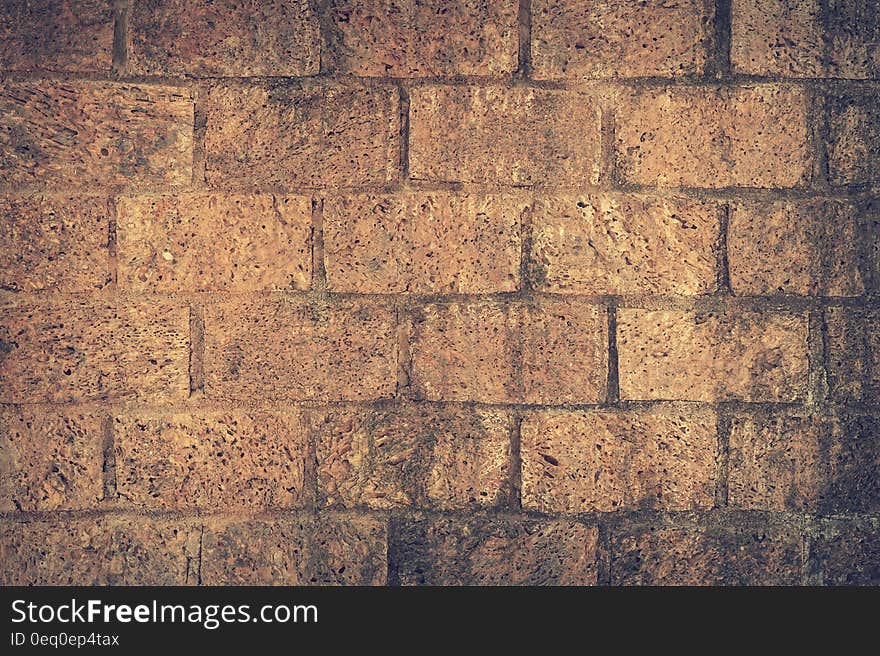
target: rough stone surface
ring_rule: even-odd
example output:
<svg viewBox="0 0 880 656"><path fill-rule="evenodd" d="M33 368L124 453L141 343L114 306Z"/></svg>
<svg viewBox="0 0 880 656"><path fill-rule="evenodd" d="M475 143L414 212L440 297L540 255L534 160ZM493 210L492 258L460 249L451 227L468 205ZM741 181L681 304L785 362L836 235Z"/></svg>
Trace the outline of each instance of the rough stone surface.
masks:
<svg viewBox="0 0 880 656"><path fill-rule="evenodd" d="M409 140L409 171L412 178L418 180L470 182L494 182L513 185L550 184L584 184L597 182L600 151L600 117L596 105L588 96L568 91L547 90L528 87L472 87L427 85L414 88L410 92Z"/></svg>
<svg viewBox="0 0 880 656"><path fill-rule="evenodd" d="M193 103L188 90L181 88L106 82L72 81L66 82L32 81L27 82L1 81L0 86L0 185L56 185L63 188L143 185L176 186L189 183L192 176L193 124Z"/></svg>
<svg viewBox="0 0 880 656"><path fill-rule="evenodd" d="M131 73L148 75L245 76L304 76L318 74L321 51L318 19L307 0L147 0L137 0L131 8L128 31L129 37L128 66Z"/></svg>
<svg viewBox="0 0 880 656"><path fill-rule="evenodd" d="M459 522L452 518L437 518L408 522L400 526L396 554L401 585L594 585L597 581L596 557L598 533L596 528L566 521L508 520L501 518L477 518Z"/></svg>
<svg viewBox="0 0 880 656"><path fill-rule="evenodd" d="M841 523L835 526L825 528L815 537L810 540L810 559L817 564L816 583L821 585L874 586L880 585L880 526L867 520L864 525L849 524Z"/></svg>
<svg viewBox="0 0 880 656"><path fill-rule="evenodd" d="M170 400L186 398L189 391L189 310L175 302L111 302L72 297L61 300L30 301L26 300L7 303L0 310L0 402L71 402L92 399L125 399Z"/></svg>
<svg viewBox="0 0 880 656"><path fill-rule="evenodd" d="M811 174L812 151L808 121L808 95L803 89L782 85L762 84L748 87L670 87L658 89L639 89L622 95L617 109L615 151L619 173L625 182L666 187L770 187L789 188L804 184Z"/></svg>
<svg viewBox="0 0 880 656"><path fill-rule="evenodd" d="M463 410L459 408L403 406L390 409L362 410L350 409L328 412L315 427L317 437L318 489L324 505L351 508L362 506L375 509L388 509L411 506L450 509L497 506L507 499L511 422L507 414L501 411Z"/></svg>
<svg viewBox="0 0 880 656"><path fill-rule="evenodd" d="M586 3L581 0L537 0L531 4L531 62L534 76L539 79L575 77L595 78L659 76L672 77L700 74L706 69L707 45L712 33L712 14L704 0L684 0L678 3L661 0L600 0Z"/></svg>
<svg viewBox="0 0 880 656"><path fill-rule="evenodd" d="M0 235L0 289L27 292L51 289L64 292L91 291L103 288L109 281L108 237L110 222L110 206L108 198L80 196L4 195L0 197L0 218L4 228Z"/></svg>
<svg viewBox="0 0 880 656"><path fill-rule="evenodd" d="M718 256L716 250L720 232L721 206L716 202L674 197L655 197L626 194L598 194L590 196L556 196L536 199L532 220L532 240L530 275L533 286L543 291L558 293L603 294L636 294L647 293L693 295L713 292L716 286Z"/></svg>
<svg viewBox="0 0 880 656"><path fill-rule="evenodd" d="M137 291L254 291L308 289L311 278L311 248L312 202L310 197L297 196L194 194L120 197L117 201L117 249L120 287Z"/></svg>
<svg viewBox="0 0 880 656"><path fill-rule="evenodd" d="M95 508L103 496L102 454L103 444L102 414L96 412L47 410L26 408L4 407L0 412L0 511L41 511L86 509Z"/></svg>
<svg viewBox="0 0 880 656"><path fill-rule="evenodd" d="M231 187L356 186L393 183L398 177L399 151L399 97L396 87L347 85L301 81L271 85L215 86L207 91L203 100L207 121L205 148L206 152L206 176L209 186L224 190Z"/></svg>
<svg viewBox="0 0 880 656"><path fill-rule="evenodd" d="M809 366L807 344L808 324L806 315L783 313L761 313L745 310L722 313L701 313L677 311L655 311L627 308L618 310L617 329L621 398L631 400L668 399L672 400L717 401L730 400L791 402L805 398Z"/></svg>
<svg viewBox="0 0 880 656"><path fill-rule="evenodd" d="M396 384L397 350L393 312L387 306L345 301L331 306L320 306L275 295L255 298L237 298L213 303L205 308L205 386L207 395L219 398L246 400L255 396L270 399L315 400L364 400L386 398L394 394Z"/></svg>
<svg viewBox="0 0 880 656"><path fill-rule="evenodd" d="M483 76L509 74L517 69L517 0L331 0L329 9L330 39L327 55L341 72L364 76L397 77L421 77L475 75Z"/></svg>
<svg viewBox="0 0 880 656"><path fill-rule="evenodd" d="M661 408L623 412L600 410L583 412L543 411L528 415L521 425L522 503L524 509L547 513L609 512L624 509L634 510L643 509L682 510L710 508L714 505L717 447L716 418L713 412Z"/></svg>
<svg viewBox="0 0 880 656"><path fill-rule="evenodd" d="M875 405L880 401L880 317L880 311L867 309L863 310L838 307L830 307L825 310L825 343L829 384L832 397L839 401L864 402Z"/></svg>
<svg viewBox="0 0 880 656"><path fill-rule="evenodd" d="M474 194L405 192L397 195L359 195L329 198L323 203L324 253L328 288L334 291L364 293L483 293L515 291L519 284L520 252L520 219L527 206L525 197Z"/></svg>
<svg viewBox="0 0 880 656"><path fill-rule="evenodd" d="M847 185L870 184L880 181L880 116L880 93L876 88L868 87L839 94L830 94L827 99L829 115L828 164L831 183L835 185Z"/></svg>

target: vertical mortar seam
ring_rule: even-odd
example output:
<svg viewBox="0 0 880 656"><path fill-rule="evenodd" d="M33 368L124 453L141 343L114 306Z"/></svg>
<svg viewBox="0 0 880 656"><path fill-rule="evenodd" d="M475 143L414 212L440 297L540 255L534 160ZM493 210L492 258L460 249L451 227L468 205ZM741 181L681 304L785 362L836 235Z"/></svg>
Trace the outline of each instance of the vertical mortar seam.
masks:
<svg viewBox="0 0 880 656"><path fill-rule="evenodd" d="M531 29L532 25L531 0L519 0L517 15L518 42L516 78L521 80L528 79L531 74Z"/></svg>

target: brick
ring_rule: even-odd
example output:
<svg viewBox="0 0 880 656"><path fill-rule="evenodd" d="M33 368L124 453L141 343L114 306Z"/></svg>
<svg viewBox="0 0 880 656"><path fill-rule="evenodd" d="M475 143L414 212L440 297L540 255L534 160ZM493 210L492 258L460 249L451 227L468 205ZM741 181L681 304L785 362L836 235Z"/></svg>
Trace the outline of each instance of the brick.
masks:
<svg viewBox="0 0 880 656"><path fill-rule="evenodd" d="M860 229L855 207L847 202L820 199L803 201L744 201L731 203L728 233L728 249L731 287L736 295L771 295L780 293L807 296L858 296L865 291L860 269Z"/></svg>
<svg viewBox="0 0 880 656"><path fill-rule="evenodd" d="M505 184L528 185L543 183L562 184L589 184L598 181L600 150L600 117L595 103L588 97L574 92L549 90L518 86L510 88L501 87L419 86L410 92L410 124L409 167L411 178L418 180L473 182L493 182Z"/></svg>
<svg viewBox="0 0 880 656"><path fill-rule="evenodd" d="M308 428L302 415L296 411L281 412L225 410L209 412L183 412L156 414L132 413L114 417L116 482L120 504L148 509L259 510L269 508L300 508L305 502L305 468Z"/></svg>
<svg viewBox="0 0 880 656"><path fill-rule="evenodd" d="M714 504L717 445L715 413L708 411L687 411L662 408L619 412L600 410L582 412L554 411L537 412L527 416L521 425L522 503L524 509L547 513L609 512L624 509L634 510L645 509L684 510L711 508Z"/></svg>
<svg viewBox="0 0 880 656"><path fill-rule="evenodd" d="M189 390L188 372L189 358L189 308L169 302L146 302L102 301L79 298L9 302L0 310L0 403L71 402L93 399L127 399L170 400L187 398Z"/></svg>
<svg viewBox="0 0 880 656"><path fill-rule="evenodd" d="M676 197L652 197L627 194L598 194L579 196L559 196L536 199L532 220L533 243L531 252L530 277L534 287L546 292L588 294L637 294L646 293L693 295L714 292L717 276L717 245L720 233L720 206L717 202Z"/></svg>
<svg viewBox="0 0 880 656"><path fill-rule="evenodd" d="M535 79L632 77L653 76L671 77L703 74L707 60L707 45L712 34L712 14L704 0L687 0L671 3L660 0L602 0L586 3L576 0L536 0L531 7L531 64Z"/></svg>
<svg viewBox="0 0 880 656"><path fill-rule="evenodd" d="M862 402L876 404L880 396L880 313L878 310L830 307L825 309L825 320L826 332L825 338L828 380L832 398L837 401Z"/></svg>
<svg viewBox="0 0 880 656"><path fill-rule="evenodd" d="M300 76L317 75L320 65L320 37L318 19L307 0L264 0L241 3L228 0L147 0L134 3L130 12L129 27L128 67L131 73L149 75L182 75L239 77L254 76Z"/></svg>
<svg viewBox="0 0 880 656"><path fill-rule="evenodd" d="M737 88L679 87L634 90L620 98L617 115L615 148L618 171L625 182L666 187L697 187L712 188L735 187L796 187L808 181L812 166L807 92L799 88L768 84Z"/></svg>
<svg viewBox="0 0 880 656"><path fill-rule="evenodd" d="M439 517L409 522L400 526L395 549L401 585L595 585L597 581L596 559L598 532L596 528L566 521L506 520L499 518L465 519Z"/></svg>
<svg viewBox="0 0 880 656"><path fill-rule="evenodd" d="M387 307L345 302L330 306L318 306L290 298L271 296L254 298L238 298L215 302L205 307L205 390L210 397L247 400L253 397L300 400L366 400L392 397L396 386L397 354L394 314Z"/></svg>
<svg viewBox="0 0 880 656"><path fill-rule="evenodd" d="M832 184L837 185L869 184L880 181L880 102L880 94L874 89L862 89L829 96L827 100L829 116L828 157L829 176Z"/></svg>
<svg viewBox="0 0 880 656"><path fill-rule="evenodd" d="M472 294L515 291L519 284L520 252L520 218L527 206L526 198L437 192L405 192L395 195L358 195L326 198L323 211L325 264L328 288L333 291L363 293L451 293Z"/></svg>
<svg viewBox="0 0 880 656"><path fill-rule="evenodd" d="M877 79L880 75L880 12L875 0L827 0L826 19L829 42L826 51L829 61L828 76L861 79Z"/></svg>
<svg viewBox="0 0 880 656"><path fill-rule="evenodd" d="M322 517L320 521L290 519L274 521L249 520L245 521L213 520L206 524L203 538L201 580L206 585L299 585L320 584L381 585L386 583L387 561L387 533L383 524L368 518L338 519Z"/></svg>
<svg viewBox="0 0 880 656"><path fill-rule="evenodd" d="M42 511L87 509L96 507L103 497L103 444L102 415L96 412L41 410L26 408L5 407L0 412L0 511Z"/></svg>
<svg viewBox="0 0 880 656"><path fill-rule="evenodd" d="M868 519L860 525L854 523L846 524L842 523L826 528L809 541L810 560L816 564L816 582L820 585L845 586L880 586L880 525L875 521Z"/></svg>
<svg viewBox="0 0 880 656"><path fill-rule="evenodd" d="M796 534L783 529L764 527L749 529L725 529L718 527L703 528L649 528L633 533L612 536L611 585L799 585L801 580L801 538Z"/></svg>
<svg viewBox="0 0 880 656"><path fill-rule="evenodd" d="M105 0L77 0L73 2L61 0L7 0L0 8L0 69L8 71L53 71L107 73L111 69L114 32L113 5Z"/></svg>
<svg viewBox="0 0 880 656"><path fill-rule="evenodd" d="M43 80L32 82L0 81L0 185L54 185L66 188L149 185L176 186L189 183L192 176L193 124L193 103L186 89L162 86L141 86L118 83L81 81L57 82Z"/></svg>
<svg viewBox="0 0 880 656"><path fill-rule="evenodd" d="M355 186L389 184L397 180L399 164L399 97L396 87L347 85L301 81L271 85L232 87L214 86L206 92L204 98L207 126L205 141L206 177L209 186L226 190L233 187Z"/></svg>
<svg viewBox="0 0 880 656"><path fill-rule="evenodd" d="M65 292L89 291L103 288L110 281L108 235L110 223L110 208L108 199L81 196L5 195L0 197L0 213L4 228L0 236L0 289L26 292L52 289Z"/></svg>
<svg viewBox="0 0 880 656"><path fill-rule="evenodd" d="M5 565L0 571L0 585L147 585L156 586L197 584L200 528L180 521L142 518L99 518L38 521L29 523L7 522L0 523L0 559Z"/></svg>
<svg viewBox="0 0 880 656"><path fill-rule="evenodd" d="M532 403L595 402L604 399L605 391L607 328L604 313L598 307L566 301L542 301L530 306L513 304L503 307L490 303L457 303L446 305L432 304L421 309L415 319L411 343L412 363L411 383L415 398L433 400L477 401L490 403L521 402Z"/></svg>
<svg viewBox="0 0 880 656"><path fill-rule="evenodd" d="M441 407L404 406L387 409L362 410L348 409L328 412L315 429L317 435L318 489L323 505L353 508L361 506L374 509L390 509L402 507L422 507L446 510L497 506L506 501L509 475L510 419L505 412Z"/></svg>
<svg viewBox="0 0 880 656"><path fill-rule="evenodd" d="M617 333L618 341L620 393L622 399L643 400L661 399L703 401L720 401L727 400L791 402L805 398L809 365L807 344L808 324L806 316L786 313L762 313L745 310L730 310L724 313L672 311L653 311L627 308L618 310Z"/></svg>
<svg viewBox="0 0 880 656"><path fill-rule="evenodd" d="M331 29L327 55L339 71L360 76L399 77L403 78L472 75L486 76L508 74L516 70L518 45L517 2L513 0L487 2L483 0L347 0L331 0L329 18Z"/></svg>
<svg viewBox="0 0 880 656"><path fill-rule="evenodd" d="M302 196L187 194L176 195L120 197L117 201L117 240L119 285L123 288L138 292L213 291L255 291L308 289L311 278L311 198Z"/></svg>

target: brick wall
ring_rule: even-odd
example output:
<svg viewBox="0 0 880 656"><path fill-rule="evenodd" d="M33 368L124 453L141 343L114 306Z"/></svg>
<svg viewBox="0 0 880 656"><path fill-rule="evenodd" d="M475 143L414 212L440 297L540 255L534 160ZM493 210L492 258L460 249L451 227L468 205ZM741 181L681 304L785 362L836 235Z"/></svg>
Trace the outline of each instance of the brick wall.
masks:
<svg viewBox="0 0 880 656"><path fill-rule="evenodd" d="M3 583L245 584L318 583L398 584L880 583L880 149L880 13L874 0L453 0L196 1L170 0L11 0L0 15L0 289L0 577Z"/></svg>

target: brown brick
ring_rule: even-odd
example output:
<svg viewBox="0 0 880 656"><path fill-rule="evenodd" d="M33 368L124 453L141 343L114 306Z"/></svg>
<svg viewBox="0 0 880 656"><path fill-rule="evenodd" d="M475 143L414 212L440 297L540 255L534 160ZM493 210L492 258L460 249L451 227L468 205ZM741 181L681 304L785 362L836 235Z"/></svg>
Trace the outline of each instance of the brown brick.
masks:
<svg viewBox="0 0 880 656"><path fill-rule="evenodd" d="M101 518L97 519L64 519L28 523L0 522L0 585L194 585L198 583L199 527L176 521L142 518Z"/></svg>
<svg viewBox="0 0 880 656"><path fill-rule="evenodd" d="M531 403L596 402L605 398L605 385L607 332L604 313L598 307L565 301L544 301L533 305L513 304L503 307L491 303L428 305L417 315L411 343L412 361L412 387L417 398L498 403L521 401Z"/></svg>
<svg viewBox="0 0 880 656"><path fill-rule="evenodd" d="M802 563L800 537L793 532L767 527L752 529L727 529L712 527L708 529L652 528L628 535L617 535L612 538L611 585L796 585L800 583Z"/></svg>
<svg viewBox="0 0 880 656"><path fill-rule="evenodd" d="M409 168L412 179L441 181L486 182L525 185L540 183L565 184L582 184L596 182L598 178L600 149L600 117L595 104L589 97L572 92L539 89L519 86L510 88L500 87L424 86L412 89L410 96L410 125Z"/></svg>
<svg viewBox="0 0 880 656"><path fill-rule="evenodd" d="M880 102L880 93L875 89L864 89L831 96L827 99L829 116L828 161L830 180L834 185L868 184L880 181Z"/></svg>
<svg viewBox="0 0 880 656"><path fill-rule="evenodd" d="M601 0L585 3L580 0L537 0L531 4L531 63L535 78L544 79L580 77L591 78L656 76L669 77L700 74L705 70L707 55L706 47L712 32L712 14L704 0L688 0L672 3L661 0Z"/></svg>
<svg viewBox="0 0 880 656"><path fill-rule="evenodd" d="M100 289L109 282L108 235L110 223L110 208L108 199L82 196L19 196L5 195L0 198L0 216L4 228L0 235L0 289L15 291L34 291L51 289L67 292Z"/></svg>
<svg viewBox="0 0 880 656"><path fill-rule="evenodd" d="M329 59L335 58L339 71L363 76L424 77L470 75L490 76L511 73L517 69L518 36L516 0L358 0L332 0L330 4L331 39L327 54Z"/></svg>
<svg viewBox="0 0 880 656"><path fill-rule="evenodd" d="M394 315L387 307L344 302L331 306L319 306L286 297L269 296L253 298L234 298L227 301L216 301L205 307L205 360L206 391L209 396L245 400L253 397L301 400L363 400L393 397L396 384L397 355Z"/></svg>
<svg viewBox="0 0 880 656"><path fill-rule="evenodd" d="M234 187L356 186L372 184L387 184L397 180L399 157L399 100L397 88L387 86L351 86L306 81L281 83L274 85L211 88L205 94L204 105L207 118L206 147L206 177L209 185L224 190Z"/></svg>
<svg viewBox="0 0 880 656"><path fill-rule="evenodd" d="M690 411L662 408L621 412L601 410L583 412L553 411L537 412L526 417L521 426L522 504L524 509L547 513L607 512L624 509L686 510L713 507L715 493L717 442L715 413L708 411Z"/></svg>
<svg viewBox="0 0 880 656"><path fill-rule="evenodd" d="M854 206L846 202L830 200L810 200L806 201L745 201L731 203L728 242L730 277L733 292L738 295L771 295L779 293L802 295L839 296L858 296L864 292L864 285L859 271L860 251L859 225Z"/></svg>
<svg viewBox="0 0 880 656"><path fill-rule="evenodd" d="M55 185L66 188L77 187L131 185L160 185L175 186L189 183L192 175L193 105L189 91L180 88L83 81L54 82L44 80L33 82L0 81L0 185Z"/></svg>
<svg viewBox="0 0 880 656"><path fill-rule="evenodd" d="M880 328L880 310L864 310L836 307L828 307L825 312L826 335L825 342L828 376L832 397L839 401L860 401L876 404L880 398Z"/></svg>
<svg viewBox="0 0 880 656"><path fill-rule="evenodd" d="M876 79L880 76L880 13L876 0L827 0L826 16L829 41L825 51L829 60L828 75L833 77Z"/></svg>
<svg viewBox="0 0 880 656"><path fill-rule="evenodd" d="M135 74L157 75L238 76L298 76L317 75L320 63L320 38L318 20L307 0L264 0L242 3L229 0L138 0L131 9L128 31L129 36L128 67Z"/></svg>
<svg viewBox="0 0 880 656"><path fill-rule="evenodd" d="M395 408L368 410L346 409L327 413L320 424L316 422L319 495L326 506L359 507L386 509L410 506L449 509L496 506L505 501L509 476L510 418L503 412L441 407L401 406Z"/></svg>
<svg viewBox="0 0 880 656"><path fill-rule="evenodd" d="M807 93L799 88L768 84L742 88L676 87L634 90L621 98L616 119L616 156L619 173L626 182L667 187L795 187L807 181L812 167Z"/></svg>
<svg viewBox="0 0 880 656"><path fill-rule="evenodd" d="M175 195L122 197L117 200L117 244L120 287L137 291L209 291L222 290L251 291L308 289L311 277L311 197L302 196L188 194Z"/></svg>
<svg viewBox="0 0 880 656"><path fill-rule="evenodd" d="M816 583L823 585L875 586L880 585L880 525L877 521L866 518L861 524L851 523L840 523L830 527L826 527L815 537L810 540L810 560L816 563Z"/></svg>
<svg viewBox="0 0 880 656"><path fill-rule="evenodd" d="M186 307L164 302L138 302L132 303L67 298L51 300L9 302L0 312L0 402L69 402L91 399L143 398L157 400L186 398L189 391L188 371L189 357L189 313Z"/></svg>
<svg viewBox="0 0 880 656"><path fill-rule="evenodd" d="M305 467L308 428L298 411L279 412L230 410L196 413L182 412L153 415L134 413L114 417L117 494L122 504L151 509L180 509L195 508L213 510L283 508L301 507L304 503Z"/></svg>
<svg viewBox="0 0 880 656"><path fill-rule="evenodd" d="M333 291L365 293L457 293L470 294L514 291L518 288L520 260L520 217L527 206L525 198L431 192L405 192L397 195L359 195L328 198L323 205L324 248L328 287Z"/></svg>
<svg viewBox="0 0 880 656"><path fill-rule="evenodd" d="M652 311L626 308L618 310L617 333L618 340L620 391L622 399L660 399L706 401L730 400L792 402L805 397L808 369L808 322L804 315L731 310L725 313L669 311Z"/></svg>
<svg viewBox="0 0 880 656"><path fill-rule="evenodd" d="M0 5L0 69L10 71L27 71L32 70L89 72L106 73L111 69L114 32L113 5L105 0L7 0Z"/></svg>
<svg viewBox="0 0 880 656"><path fill-rule="evenodd" d="M103 496L103 440L102 417L99 412L40 410L29 408L6 407L0 413L0 510L44 511L95 508Z"/></svg>
<svg viewBox="0 0 880 656"><path fill-rule="evenodd" d="M627 194L602 194L589 196L563 196L536 199L532 223L533 242L530 274L534 287L548 292L588 294L635 294L648 293L693 295L713 292L716 286L717 247L720 231L720 205L716 202L675 197L669 198L640 196Z"/></svg>
<svg viewBox="0 0 880 656"><path fill-rule="evenodd" d="M499 518L467 519L437 517L415 521L401 525L395 551L401 585L594 585L597 581L596 557L598 537L598 529L573 522L527 520L507 520Z"/></svg>
<svg viewBox="0 0 880 656"><path fill-rule="evenodd" d="M319 520L237 521L212 520L206 525L203 540L201 568L201 580L206 585L297 585L320 584L381 585L386 583L387 561L387 539L384 525L374 520L365 518L348 520L323 517Z"/></svg>

